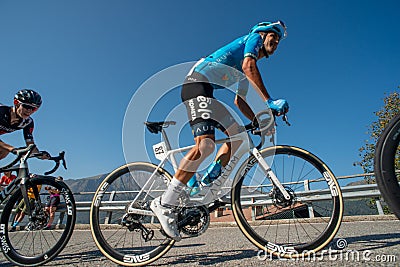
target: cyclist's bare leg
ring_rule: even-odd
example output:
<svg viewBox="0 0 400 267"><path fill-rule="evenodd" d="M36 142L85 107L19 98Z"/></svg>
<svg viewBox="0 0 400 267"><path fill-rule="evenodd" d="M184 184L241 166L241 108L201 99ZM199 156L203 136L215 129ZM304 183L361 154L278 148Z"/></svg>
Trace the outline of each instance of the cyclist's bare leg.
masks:
<svg viewBox="0 0 400 267"><path fill-rule="evenodd" d="M194 138L195 142L195 146L188 152L182 160L178 169L174 176L177 179L184 184L186 184L197 170L201 163L214 151L215 147L215 136L211 134L207 134L209 135L204 135L198 136Z"/></svg>
<svg viewBox="0 0 400 267"><path fill-rule="evenodd" d="M178 171L176 172L167 189L162 196L153 200L150 207L158 218L166 234L170 237L177 241L181 241L181 237L178 228L177 222L178 218L177 214L172 208L180 205L180 196L184 191L186 187L186 184L195 172L203 160L209 156L215 150L215 136L212 134L208 134L195 137L195 145L185 156L181 161Z"/></svg>
<svg viewBox="0 0 400 267"><path fill-rule="evenodd" d="M215 136L210 134L206 135L202 135L194 138L196 146L189 151L181 162L179 168L174 177L184 184L188 182L197 170L201 163L214 151L215 147ZM243 141L237 141L233 142L224 143L218 151L215 160L221 159L221 165L224 166L229 162L231 155L235 153L240 146ZM240 130L239 126L236 122L223 132L228 136L236 135Z"/></svg>
<svg viewBox="0 0 400 267"><path fill-rule="evenodd" d="M216 156L215 161L220 160L222 166L226 166L228 163L232 155L236 153L237 149L239 148L242 143L242 141L234 141L236 142L232 142L224 143L218 151ZM236 134L239 133L239 126L236 122L226 130L224 132L227 136L231 136Z"/></svg>
<svg viewBox="0 0 400 267"><path fill-rule="evenodd" d="M46 207L46 212L48 212L49 216L49 220L47 224L49 226L51 226L54 220L55 216L56 207L50 206L52 207Z"/></svg>

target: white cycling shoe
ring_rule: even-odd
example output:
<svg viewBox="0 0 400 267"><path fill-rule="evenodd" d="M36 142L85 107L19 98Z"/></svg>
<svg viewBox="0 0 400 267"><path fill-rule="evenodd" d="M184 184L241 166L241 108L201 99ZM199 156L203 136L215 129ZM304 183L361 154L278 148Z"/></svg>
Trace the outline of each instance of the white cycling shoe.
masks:
<svg viewBox="0 0 400 267"><path fill-rule="evenodd" d="M176 213L173 209L174 208L169 208L161 205L161 197L157 197L152 201L150 205L150 209L154 212L158 219L164 231L168 236L176 241L180 241L181 240L181 236L178 230L178 224L177 226L178 218L178 217Z"/></svg>

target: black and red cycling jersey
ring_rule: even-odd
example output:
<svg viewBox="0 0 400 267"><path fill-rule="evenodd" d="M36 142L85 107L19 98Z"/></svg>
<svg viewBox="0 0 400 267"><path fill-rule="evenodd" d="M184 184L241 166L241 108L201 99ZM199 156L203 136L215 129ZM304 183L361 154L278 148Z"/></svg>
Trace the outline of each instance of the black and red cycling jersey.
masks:
<svg viewBox="0 0 400 267"><path fill-rule="evenodd" d="M32 118L30 117L24 120L25 119L20 118L18 122L11 124L11 111L12 107L6 106L0 104L0 135L13 132L17 130L23 130L23 135L26 142L33 142L33 138L34 122Z"/></svg>

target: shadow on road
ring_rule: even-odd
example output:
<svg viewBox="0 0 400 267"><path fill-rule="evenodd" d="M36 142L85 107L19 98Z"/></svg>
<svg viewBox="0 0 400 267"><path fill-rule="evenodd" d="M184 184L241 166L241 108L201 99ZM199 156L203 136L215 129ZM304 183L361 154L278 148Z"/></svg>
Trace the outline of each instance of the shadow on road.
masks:
<svg viewBox="0 0 400 267"><path fill-rule="evenodd" d="M382 248L386 248L398 245L400 244L400 233L392 233L390 234L376 234L353 237L343 238L347 241L348 247L352 245L352 244L357 245L363 245L365 246L361 249L357 249L361 251L366 250L370 250Z"/></svg>
<svg viewBox="0 0 400 267"><path fill-rule="evenodd" d="M3 267L7 267L16 266L6 261L4 261L4 262L0 260L0 266Z"/></svg>
<svg viewBox="0 0 400 267"><path fill-rule="evenodd" d="M162 266L160 265L172 265L184 263L189 264L193 263L193 265L207 266L211 266L220 263L228 263L231 261L242 260L240 259L250 258L254 257L256 254L255 250L232 250L224 251L220 251L201 253L193 253L192 255L170 256L167 255L163 257L169 262L167 263L154 262L152 265Z"/></svg>
<svg viewBox="0 0 400 267"><path fill-rule="evenodd" d="M257 249L228 249L209 251L200 251L206 244L201 243L197 244L180 244L173 248L179 250L174 253L168 253L162 257L165 260L159 260L150 265L153 266L165 266L182 264L186 266L213 266L223 263L228 266L232 265L236 265L238 261L248 259L250 260L257 256ZM116 266L103 256L100 251L82 243L72 246L72 251L76 251L76 253L63 253L47 265L49 266ZM377 250L391 247L395 248L400 245L400 233L388 233L384 234L374 234L351 237L343 237L347 242L347 249L355 249L359 251L372 250ZM0 267L9 267L14 266L6 261L4 258L0 258ZM185 252L181 254L179 249L188 249L193 253ZM331 244L332 245L341 238L336 238Z"/></svg>
<svg viewBox="0 0 400 267"><path fill-rule="evenodd" d="M108 261L104 255L98 250L90 250L92 251L87 251L79 253L63 254L52 261L52 265L53 263L55 267L59 264L58 263L61 265L67 262L71 265L75 266L94 261L102 261L101 259L102 257L104 261Z"/></svg>

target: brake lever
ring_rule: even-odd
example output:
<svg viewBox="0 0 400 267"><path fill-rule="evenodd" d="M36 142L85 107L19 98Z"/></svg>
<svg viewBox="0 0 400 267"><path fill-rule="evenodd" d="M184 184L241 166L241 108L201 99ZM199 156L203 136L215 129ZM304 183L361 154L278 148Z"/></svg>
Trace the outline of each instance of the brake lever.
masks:
<svg viewBox="0 0 400 267"><path fill-rule="evenodd" d="M59 168L60 162L61 161L64 168L65 169L67 169L66 162L64 157L65 153L64 151L60 152L58 156L54 157L52 157L49 159L55 161L56 164L52 170L45 172L45 175L48 175L53 173Z"/></svg>
<svg viewBox="0 0 400 267"><path fill-rule="evenodd" d="M65 151L61 151L63 152L59 152L61 153L59 154L61 158L62 164L65 170L67 169L67 167L66 162L64 157L65 153Z"/></svg>
<svg viewBox="0 0 400 267"><path fill-rule="evenodd" d="M282 118L282 119L288 126L292 126L291 125L289 122L286 114L284 114Z"/></svg>

